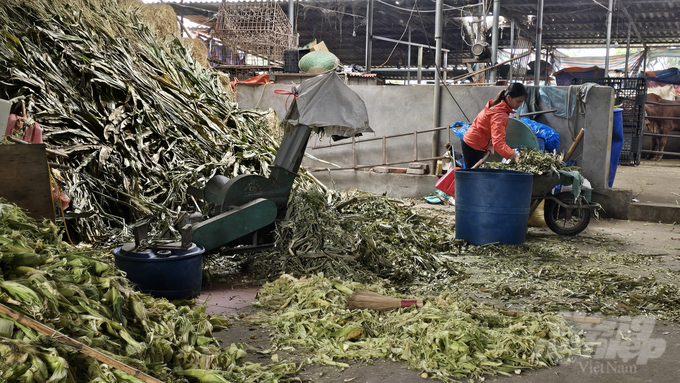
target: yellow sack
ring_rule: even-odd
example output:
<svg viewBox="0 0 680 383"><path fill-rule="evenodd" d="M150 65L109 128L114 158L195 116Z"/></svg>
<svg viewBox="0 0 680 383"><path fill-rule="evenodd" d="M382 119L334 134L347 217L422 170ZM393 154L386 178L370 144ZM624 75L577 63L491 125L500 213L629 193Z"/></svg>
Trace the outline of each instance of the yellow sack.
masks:
<svg viewBox="0 0 680 383"><path fill-rule="evenodd" d="M540 204L538 206L531 216L529 217L528 222L528 226L531 227L543 227L547 226L545 222L544 215L544 200L541 200Z"/></svg>

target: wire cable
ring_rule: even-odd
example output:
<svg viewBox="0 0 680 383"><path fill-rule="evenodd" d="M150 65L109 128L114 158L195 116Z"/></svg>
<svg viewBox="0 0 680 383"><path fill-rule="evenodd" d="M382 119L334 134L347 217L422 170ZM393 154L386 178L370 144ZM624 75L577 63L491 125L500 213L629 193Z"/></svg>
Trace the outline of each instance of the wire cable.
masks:
<svg viewBox="0 0 680 383"><path fill-rule="evenodd" d="M409 27L411 18L416 7L417 1L418 0L416 0L412 9L403 32L400 37L398 41L395 45L385 61L381 64L375 67L378 68L383 67L390 59L395 50L402 40L405 34ZM410 50L410 45L409 48Z"/></svg>
<svg viewBox="0 0 680 383"><path fill-rule="evenodd" d="M468 4L470 5L466 5L458 7L454 7L446 6L448 7L442 10L445 11L461 10L465 8L474 7L479 6L479 4ZM396 9L402 11L406 12L410 12L411 11L407 8L398 7L398 6L390 4L381 0L376 0L377 2L382 4ZM436 12L436 10L423 10L422 13L431 13Z"/></svg>
<svg viewBox="0 0 680 383"><path fill-rule="evenodd" d="M444 87L467 121L467 122L471 122L469 118L465 113L451 92L444 83ZM421 22L421 26L423 27L423 30L425 30L421 12L420 11L417 6L417 1L413 4L418 13L419 18ZM436 65L436 49L434 53L435 63L435 70L438 72L440 81L441 83L442 73L441 68ZM430 47L429 39L425 33L427 44Z"/></svg>

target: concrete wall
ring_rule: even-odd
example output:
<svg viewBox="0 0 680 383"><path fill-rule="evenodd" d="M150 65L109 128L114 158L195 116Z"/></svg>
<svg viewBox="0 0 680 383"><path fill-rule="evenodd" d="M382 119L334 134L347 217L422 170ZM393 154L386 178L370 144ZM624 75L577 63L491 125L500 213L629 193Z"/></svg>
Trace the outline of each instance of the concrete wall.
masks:
<svg viewBox="0 0 680 383"><path fill-rule="evenodd" d="M582 172L595 188L607 188L614 95L612 88L599 86L590 89L584 115L577 112L571 120L546 115L536 119L556 130L560 135L560 151L566 152L582 127L586 127L584 138L572 156L582 168ZM375 132L356 140L433 129L434 85L396 86L378 86L356 85L350 87L365 101L369 117L369 123ZM489 99L493 99L505 87L489 86L461 86L442 87L440 126L449 126L458 121L471 122ZM272 107L282 119L293 98L275 94L273 90L292 90L292 85L277 85L257 86L240 84L237 91L239 106L244 109L257 109L266 110ZM330 148L314 149L315 146L330 144L330 138L314 136L310 138L307 153L341 167L352 167L353 161L351 145L341 145ZM414 161L414 136L387 139L386 162ZM382 163L382 139L356 145L355 160L356 165L378 165ZM418 134L417 143L418 159L431 157L433 133ZM385 182L364 177L342 176L343 183L335 185L342 189L355 188L370 189L361 183ZM456 149L460 151L460 141L449 128L439 133L437 156L443 154L446 142L450 139ZM333 166L306 158L302 164L308 168L328 168ZM387 191L390 195L410 197L423 195L403 195L410 190L414 193L420 193L420 188L401 188L399 194ZM314 174L324 183L331 184L328 171ZM400 181L406 183L421 182L418 177L409 177ZM432 186L427 186L433 191L433 182L428 176L422 180ZM570 87L559 87L568 91ZM576 93L577 86L571 90Z"/></svg>

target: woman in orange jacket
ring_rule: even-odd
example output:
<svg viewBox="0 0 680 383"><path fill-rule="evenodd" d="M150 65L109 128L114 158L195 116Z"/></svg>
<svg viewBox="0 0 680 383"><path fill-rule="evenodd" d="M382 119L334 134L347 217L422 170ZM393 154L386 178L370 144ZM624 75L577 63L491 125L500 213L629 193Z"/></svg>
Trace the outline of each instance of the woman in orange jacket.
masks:
<svg viewBox="0 0 680 383"><path fill-rule="evenodd" d="M479 113L464 136L462 143L462 150L466 168L469 169L482 159L487 151L492 153L497 152L504 158L519 162L519 153L509 147L505 141L507 124L511 113L525 102L527 95L525 87L520 83L511 83L507 89L500 92L494 101L489 101L485 108Z"/></svg>

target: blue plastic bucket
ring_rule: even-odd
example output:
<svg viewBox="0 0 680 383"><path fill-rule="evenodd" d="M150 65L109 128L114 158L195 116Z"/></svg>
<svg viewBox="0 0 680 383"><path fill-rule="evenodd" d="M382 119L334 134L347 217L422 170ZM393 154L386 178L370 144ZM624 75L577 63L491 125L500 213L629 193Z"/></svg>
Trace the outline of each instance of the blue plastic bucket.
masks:
<svg viewBox="0 0 680 383"><path fill-rule="evenodd" d="M533 179L533 174L509 170L489 169L456 170L455 199L455 225L456 238L464 240L474 245L495 244L521 244L525 242L526 232L530 209Z"/></svg>
<svg viewBox="0 0 680 383"><path fill-rule="evenodd" d="M608 179L608 186L612 188L614 181L620 155L623 144L623 127L622 108L614 108L613 115L613 126L612 135L611 150Z"/></svg>
<svg viewBox="0 0 680 383"><path fill-rule="evenodd" d="M188 250L147 249L137 252L125 251L122 246L117 248L113 251L116 266L126 272L128 279L137 286L140 291L156 297L163 297L171 300L176 299L192 298L200 295L202 280L203 256L204 248L193 244Z"/></svg>

